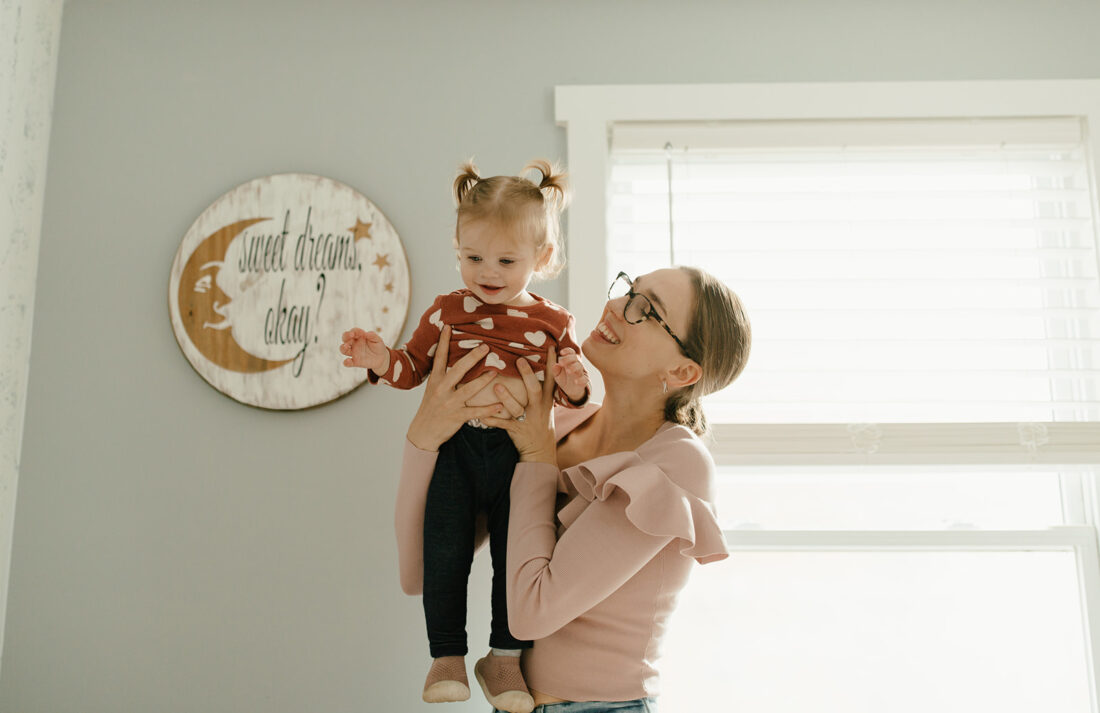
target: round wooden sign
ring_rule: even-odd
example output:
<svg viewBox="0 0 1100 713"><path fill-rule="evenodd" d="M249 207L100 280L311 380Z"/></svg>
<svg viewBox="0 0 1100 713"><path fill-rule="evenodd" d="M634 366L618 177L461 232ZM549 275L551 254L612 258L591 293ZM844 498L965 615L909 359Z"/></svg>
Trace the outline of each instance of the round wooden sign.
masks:
<svg viewBox="0 0 1100 713"><path fill-rule="evenodd" d="M168 292L171 321L179 346L195 370L216 389L243 403L271 409L298 409L322 404L353 390L366 379L366 370L345 368L338 349L343 331L355 326L378 332L389 345L398 341L408 312L410 289L408 264L401 241L390 222L372 202L349 186L328 178L306 174L280 174L252 180L222 195L197 218L182 240L172 266Z"/></svg>

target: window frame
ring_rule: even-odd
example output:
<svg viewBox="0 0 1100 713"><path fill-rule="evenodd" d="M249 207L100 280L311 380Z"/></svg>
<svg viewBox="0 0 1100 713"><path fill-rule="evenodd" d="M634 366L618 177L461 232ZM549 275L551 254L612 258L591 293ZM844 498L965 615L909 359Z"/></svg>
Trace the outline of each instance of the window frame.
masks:
<svg viewBox="0 0 1100 713"><path fill-rule="evenodd" d="M1089 167L1090 193L1094 215L1098 216L1097 177L1100 173L1100 141L1092 140L1092 127L1100 127L1100 80L998 80L994 81L623 85L555 86L555 121L565 129L570 178L575 194L567 219L568 303L582 330L597 322L605 301L609 259L607 248L612 128L618 122L781 120L1070 117L1081 119ZM849 531L735 530L724 533L732 550L894 549L1017 550L1051 549L1074 550L1078 567L1092 713L1098 713L1097 681L1100 677L1100 550L1096 532L1100 513L1100 422L994 423L790 424L715 424L710 448L718 465L749 466L761 469L824 466L934 467L1064 465L1069 472L1062 474L1063 505L1072 524L1037 530L921 531ZM592 369L593 399L600 400L604 390L598 372ZM1094 224L1094 239L1100 247L1100 226Z"/></svg>

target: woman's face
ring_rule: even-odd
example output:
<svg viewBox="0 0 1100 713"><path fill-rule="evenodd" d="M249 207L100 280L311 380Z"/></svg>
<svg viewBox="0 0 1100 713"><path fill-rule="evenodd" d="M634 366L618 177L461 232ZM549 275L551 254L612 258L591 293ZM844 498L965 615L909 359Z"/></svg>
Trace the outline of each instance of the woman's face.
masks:
<svg viewBox="0 0 1100 713"><path fill-rule="evenodd" d="M631 377L642 377L659 374L686 359L676 342L656 320L650 319L631 325L624 320L623 310L628 298L624 296L607 302L599 322L582 344L584 354L606 377L615 374ZM654 309L681 341L686 341L694 298L691 278L682 270L671 268L659 270L634 278L633 291L647 296Z"/></svg>

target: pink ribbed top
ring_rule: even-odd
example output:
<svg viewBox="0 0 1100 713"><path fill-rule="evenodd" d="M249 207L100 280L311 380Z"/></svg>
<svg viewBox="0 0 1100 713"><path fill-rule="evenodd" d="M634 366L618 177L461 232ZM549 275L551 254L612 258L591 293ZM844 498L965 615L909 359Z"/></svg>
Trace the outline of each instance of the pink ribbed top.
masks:
<svg viewBox="0 0 1100 713"><path fill-rule="evenodd" d="M694 562L709 563L729 556L714 508L714 463L708 451L688 428L667 422L637 450L604 455L561 471L549 464L519 463L512 482L507 564L509 625L516 638L536 640L533 648L524 652L523 667L529 687L555 697L575 701L619 701L659 695L657 661L666 624ZM420 450L407 441L395 517L402 589L409 594L421 593L423 507L437 453ZM559 441L600 407L596 403L579 409L555 409Z"/></svg>

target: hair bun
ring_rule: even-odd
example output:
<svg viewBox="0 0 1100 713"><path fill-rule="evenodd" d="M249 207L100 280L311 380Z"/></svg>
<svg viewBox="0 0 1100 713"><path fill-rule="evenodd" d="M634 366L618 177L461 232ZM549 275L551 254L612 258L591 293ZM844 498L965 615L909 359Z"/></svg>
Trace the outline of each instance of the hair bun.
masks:
<svg viewBox="0 0 1100 713"><path fill-rule="evenodd" d="M568 183L562 170L545 159L535 159L528 163L523 170L524 174L531 169L539 171L541 178L537 184L545 199L559 211L565 208L569 201L570 196Z"/></svg>

